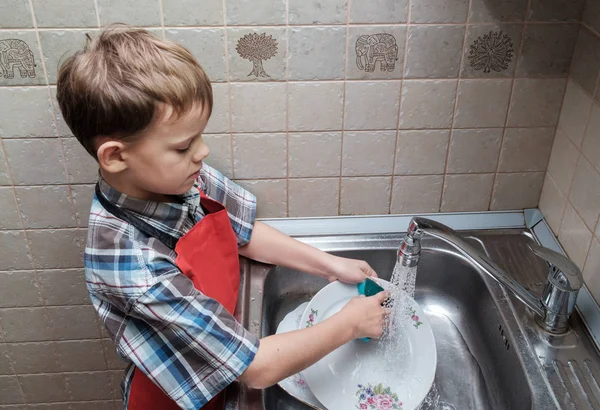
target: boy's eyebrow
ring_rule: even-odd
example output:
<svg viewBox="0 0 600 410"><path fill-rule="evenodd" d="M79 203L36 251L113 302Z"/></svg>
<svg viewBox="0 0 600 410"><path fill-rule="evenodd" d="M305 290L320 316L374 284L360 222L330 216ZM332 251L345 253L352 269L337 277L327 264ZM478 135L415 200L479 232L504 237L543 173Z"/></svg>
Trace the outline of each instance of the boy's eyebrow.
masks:
<svg viewBox="0 0 600 410"><path fill-rule="evenodd" d="M200 134L199 132L191 135L178 140L177 141L173 143L173 145L177 145L189 142Z"/></svg>

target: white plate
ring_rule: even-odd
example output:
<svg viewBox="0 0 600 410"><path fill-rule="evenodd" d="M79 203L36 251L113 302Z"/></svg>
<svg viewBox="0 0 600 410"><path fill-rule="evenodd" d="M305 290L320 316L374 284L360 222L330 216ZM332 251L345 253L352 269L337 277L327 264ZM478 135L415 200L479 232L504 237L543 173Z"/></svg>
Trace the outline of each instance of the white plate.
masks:
<svg viewBox="0 0 600 410"><path fill-rule="evenodd" d="M352 341L334 351L309 368L305 369L302 373L313 394L329 410L369 409L367 410L392 409L412 410L418 407L429 391L435 377L437 358L434 336L426 316L414 300L410 299L408 306L412 313L403 318L408 321L402 334L398 336L404 343L403 353L392 357L385 349L385 345L376 340L366 342L359 340ZM349 300L358 295L357 286L336 282L332 282L319 291L309 303L301 319L301 326L308 327L325 320L340 311ZM387 288L388 282L380 280L382 286Z"/></svg>
<svg viewBox="0 0 600 410"><path fill-rule="evenodd" d="M293 397L311 407L320 410L325 408L312 393L301 373L299 373L282 380L278 384L281 388ZM296 308L296 309L286 315L283 320L279 323L276 334L284 333L297 330L299 327L301 317L308 303L307 301Z"/></svg>

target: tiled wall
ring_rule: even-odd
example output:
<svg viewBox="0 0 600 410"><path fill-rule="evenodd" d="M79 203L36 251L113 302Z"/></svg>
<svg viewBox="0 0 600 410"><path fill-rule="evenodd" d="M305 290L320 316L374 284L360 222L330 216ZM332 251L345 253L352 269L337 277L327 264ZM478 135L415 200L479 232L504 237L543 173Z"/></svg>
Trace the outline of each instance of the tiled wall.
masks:
<svg viewBox="0 0 600 410"><path fill-rule="evenodd" d="M118 383L122 367L95 318L83 285L82 252L96 168L61 120L54 97L57 66L63 56L81 46L86 32L96 32L102 24L119 21L145 26L158 35L184 43L200 60L214 82L216 107L205 137L214 152L209 162L259 195L259 216L290 216L400 213L524 208L537 206L584 6L581 0L248 0L4 0L0 1L0 187L0 409L105 409L119 407ZM589 32L578 50L582 78L590 71L592 37ZM250 50L259 43L260 56ZM572 84L569 98L579 90Z"/></svg>
<svg viewBox="0 0 600 410"><path fill-rule="evenodd" d="M540 207L552 229L570 257L583 271L586 283L598 302L600 302L600 225L598 221L600 213L600 0L588 0L576 47L568 85L540 201Z"/></svg>

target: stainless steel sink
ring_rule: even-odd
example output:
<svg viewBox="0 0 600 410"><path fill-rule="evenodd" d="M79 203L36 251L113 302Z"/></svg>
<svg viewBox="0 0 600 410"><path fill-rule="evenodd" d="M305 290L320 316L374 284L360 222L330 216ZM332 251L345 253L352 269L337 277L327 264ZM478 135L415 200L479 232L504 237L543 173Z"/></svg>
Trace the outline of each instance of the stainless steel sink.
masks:
<svg viewBox="0 0 600 410"><path fill-rule="evenodd" d="M549 335L536 326L531 312L505 292L495 281L473 267L450 247L438 240L423 239L423 254L418 270L415 298L427 315L435 336L438 353L438 364L435 382L444 409L466 410L471 409L600 409L600 387L597 379L600 357L585 330L577 313L572 316L572 329L564 336ZM328 282L304 273L243 260L243 288L237 317L262 338L275 333L279 321L299 304L309 299ZM535 294L539 294L547 270L546 263L533 254L526 245L532 238L527 231L520 230L464 232L469 240ZM303 238L304 241L334 254L367 261L382 278L389 279L396 260L396 253L402 234L378 236L347 236ZM309 409L276 386L262 391L251 390L236 385L230 389L228 409Z"/></svg>

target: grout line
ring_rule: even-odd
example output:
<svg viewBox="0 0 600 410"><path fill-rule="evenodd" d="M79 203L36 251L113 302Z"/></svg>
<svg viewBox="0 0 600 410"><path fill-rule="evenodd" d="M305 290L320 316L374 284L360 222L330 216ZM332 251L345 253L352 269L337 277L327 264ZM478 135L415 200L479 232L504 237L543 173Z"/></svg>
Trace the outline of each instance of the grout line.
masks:
<svg viewBox="0 0 600 410"><path fill-rule="evenodd" d="M93 0L96 17L97 23L97 27L101 29L101 25L99 7L98 0Z"/></svg>
<svg viewBox="0 0 600 410"><path fill-rule="evenodd" d="M166 33L164 19L163 0L158 0L159 11L160 25L162 31L162 35L163 39L166 39Z"/></svg>
<svg viewBox="0 0 600 410"><path fill-rule="evenodd" d="M286 29L285 27L286 38L285 67L285 77L286 81L285 84L286 100L285 104L286 114L286 156L286 216L289 217L290 213L290 166L289 162L290 152L290 141L289 122L290 100L290 85L288 80L289 78L289 40L290 36L289 21L289 0L285 0L286 12Z"/></svg>
<svg viewBox="0 0 600 410"><path fill-rule="evenodd" d="M342 203L342 193L343 171L343 160L345 128L346 112L346 98L348 81L345 79L343 83L342 112L342 122L341 129L342 127L340 150L340 156L339 165L340 163L339 176L338 201L338 215L342 215L341 207ZM345 25L346 29L345 48L345 60L344 64L345 70L344 77L346 78L348 73L348 56L350 28L350 12L352 4L351 5L352 0L347 0L346 13L346 20Z"/></svg>
<svg viewBox="0 0 600 410"><path fill-rule="evenodd" d="M224 41L225 45L225 59L226 77L227 103L228 108L227 119L229 129L227 133L229 136L231 159L232 180L235 180L235 170L234 149L232 119L231 86L230 75L229 46L229 42L227 26L227 13L226 0L222 0L223 14Z"/></svg>
<svg viewBox="0 0 600 410"><path fill-rule="evenodd" d="M582 21L581 23L580 23L582 27L584 27L591 31L592 33L599 37L600 37L600 32L596 31L593 27Z"/></svg>

